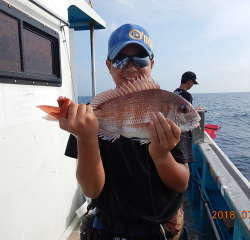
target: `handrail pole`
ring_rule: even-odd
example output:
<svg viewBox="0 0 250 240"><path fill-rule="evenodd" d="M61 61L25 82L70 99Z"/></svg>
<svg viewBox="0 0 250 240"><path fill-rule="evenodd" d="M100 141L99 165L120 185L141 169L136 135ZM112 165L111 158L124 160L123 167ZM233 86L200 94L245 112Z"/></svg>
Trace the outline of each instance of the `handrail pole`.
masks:
<svg viewBox="0 0 250 240"><path fill-rule="evenodd" d="M208 219L214 232L216 239L217 240L221 240L219 233L214 222L209 208L208 203L205 203L204 205L205 209L206 213L207 211Z"/></svg>
<svg viewBox="0 0 250 240"><path fill-rule="evenodd" d="M90 27L90 34L91 50L91 61L92 77L92 96L93 98L96 94L96 89L95 72L95 62L94 45L94 23L89 23Z"/></svg>

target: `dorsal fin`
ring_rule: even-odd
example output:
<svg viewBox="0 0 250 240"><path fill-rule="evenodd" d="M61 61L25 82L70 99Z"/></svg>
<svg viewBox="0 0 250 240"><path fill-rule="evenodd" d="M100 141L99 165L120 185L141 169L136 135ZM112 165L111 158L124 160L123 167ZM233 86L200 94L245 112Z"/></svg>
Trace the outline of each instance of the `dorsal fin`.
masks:
<svg viewBox="0 0 250 240"><path fill-rule="evenodd" d="M118 97L121 96L133 93L134 92L142 91L150 89L160 89L160 87L158 83L154 81L151 77L149 79L144 75L145 76L140 78L142 79L137 78L133 83L129 82L128 84L123 84L117 88L108 90L96 95L91 101L90 104L93 108L94 109L95 109L101 104L107 101Z"/></svg>

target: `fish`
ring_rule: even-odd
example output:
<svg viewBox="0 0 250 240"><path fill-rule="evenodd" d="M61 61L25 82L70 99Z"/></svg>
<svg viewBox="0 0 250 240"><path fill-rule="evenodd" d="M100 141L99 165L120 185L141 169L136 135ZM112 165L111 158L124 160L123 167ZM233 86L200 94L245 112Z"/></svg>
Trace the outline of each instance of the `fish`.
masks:
<svg viewBox="0 0 250 240"><path fill-rule="evenodd" d="M147 143L151 141L151 138L149 128L149 123L151 120L151 115L161 111L164 117L171 119L181 130L181 132L189 131L199 126L200 116L191 104L191 103L182 97L174 93L161 89L158 83L151 78L141 77L127 84L123 83L121 86L102 92L91 99L90 104L93 108L93 111L99 123L99 127L98 134L102 139L116 141L121 135L127 138L140 141L142 143ZM58 120L60 116L67 117L68 108L72 101L66 98L58 100L59 107L55 107L43 105L36 106L50 115L46 119L50 120L53 119Z"/></svg>

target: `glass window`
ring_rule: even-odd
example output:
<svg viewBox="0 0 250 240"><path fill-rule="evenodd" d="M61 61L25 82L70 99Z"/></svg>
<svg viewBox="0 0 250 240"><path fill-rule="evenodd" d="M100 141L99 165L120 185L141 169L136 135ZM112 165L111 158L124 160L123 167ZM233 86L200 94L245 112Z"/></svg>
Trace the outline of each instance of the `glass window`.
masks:
<svg viewBox="0 0 250 240"><path fill-rule="evenodd" d="M6 70L17 71L21 71L20 47L19 32L19 25L18 21L0 12L0 69Z"/></svg>
<svg viewBox="0 0 250 240"><path fill-rule="evenodd" d="M4 1L0 1L0 83L37 85L46 86L53 86L58 87L62 86L60 58L60 40L58 32L43 23L36 20L30 16Z"/></svg>
<svg viewBox="0 0 250 240"><path fill-rule="evenodd" d="M53 42L43 37L39 36L39 35L28 30L24 29L23 33L24 39L24 57L26 66L26 70L28 71L46 74L50 75L54 75L53 62L54 62L53 51L54 47L53 46Z"/></svg>

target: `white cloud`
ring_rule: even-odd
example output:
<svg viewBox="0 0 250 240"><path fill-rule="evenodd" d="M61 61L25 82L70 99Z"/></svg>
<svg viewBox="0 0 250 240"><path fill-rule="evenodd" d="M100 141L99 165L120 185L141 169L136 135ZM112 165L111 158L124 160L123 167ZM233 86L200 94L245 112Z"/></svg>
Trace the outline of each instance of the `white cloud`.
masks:
<svg viewBox="0 0 250 240"><path fill-rule="evenodd" d="M107 26L108 33L109 31L109 35L120 26L115 22L113 21L111 23L110 21L108 28Z"/></svg>
<svg viewBox="0 0 250 240"><path fill-rule="evenodd" d="M180 15L188 17L193 17L197 19L197 21L204 21L207 26L207 34L211 39L215 39L221 37L233 35L249 35L250 21L250 2L245 0L219 0L221 1L213 0L190 0L188 1L181 0L177 1L165 1L166 9L169 7L169 2L174 3L171 10L175 9L174 6L180 11L172 11L176 17L180 17ZM161 2L163 8L163 2L154 0L157 2Z"/></svg>
<svg viewBox="0 0 250 240"><path fill-rule="evenodd" d="M221 70L224 71L230 71L228 72L232 71L236 71L236 69L232 67L222 67Z"/></svg>
<svg viewBox="0 0 250 240"><path fill-rule="evenodd" d="M246 67L250 68L250 58L239 58L238 61L240 65L240 66L245 67Z"/></svg>
<svg viewBox="0 0 250 240"><path fill-rule="evenodd" d="M121 25L119 25L115 22L111 21L113 22L109 22L106 27L106 28L100 31L96 32L96 33L101 35L105 37L109 37L113 31L119 27Z"/></svg>
<svg viewBox="0 0 250 240"><path fill-rule="evenodd" d="M201 92L216 91L250 91L249 87L250 65L250 49L249 45L250 39L250 0L244 0L143 0L110 0L108 1L98 0L93 1L94 9L107 23L107 28L96 32L95 42L97 91L99 92L107 89L113 87L113 82L105 66L108 39L111 33L121 25L127 22L135 23L146 28L150 35L154 43L155 59L156 63L154 67L153 74L154 79L159 81L162 87L169 90L174 90L179 83L181 74L187 70L193 70L201 81L199 87L194 88L193 91ZM90 87L91 73L90 65L86 62L77 66L81 69L84 65L84 72L79 71L78 78L85 84L80 91L89 91ZM90 54L87 50L89 43L89 33L85 33L87 39L76 42L80 45L80 49L83 49L82 44L84 41L88 44L81 53L79 59L87 58L90 62ZM216 85L216 89L212 89L210 85Z"/></svg>
<svg viewBox="0 0 250 240"><path fill-rule="evenodd" d="M212 40L217 38L234 35L244 35L249 34L250 24L250 2L245 0L191 0L187 1L183 0L155 0L145 1L139 0L135 1L123 0L117 0L121 4L128 7L131 10L135 11L130 13L133 14L139 15L147 22L156 23L164 25L164 21L168 19L179 18L196 19L197 23L200 21L204 21L205 26L206 36L212 39ZM120 6L117 6L117 10L120 10ZM126 9L122 10L126 12Z"/></svg>

